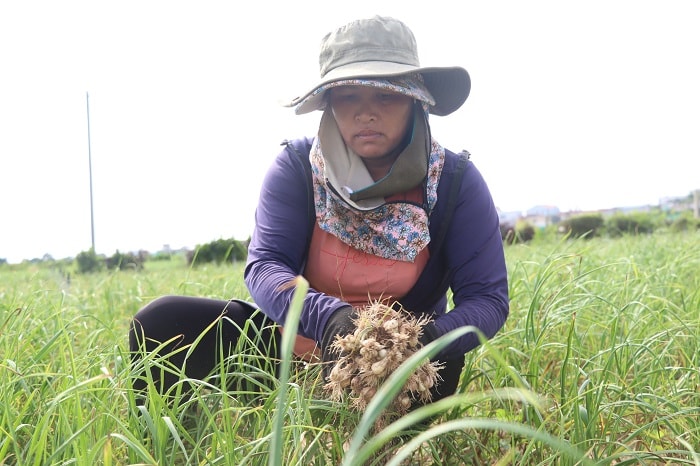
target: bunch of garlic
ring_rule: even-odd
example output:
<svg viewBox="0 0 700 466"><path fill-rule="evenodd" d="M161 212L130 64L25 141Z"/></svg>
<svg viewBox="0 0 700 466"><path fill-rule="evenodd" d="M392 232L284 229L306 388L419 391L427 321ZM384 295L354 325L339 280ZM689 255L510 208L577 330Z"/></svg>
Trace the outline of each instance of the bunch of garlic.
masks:
<svg viewBox="0 0 700 466"><path fill-rule="evenodd" d="M411 314L402 310L396 310L382 303L374 303L359 310L354 333L343 336L337 336L331 349L340 355L330 373L324 388L330 392L330 397L337 401L348 395L352 407L360 411L364 410L376 392L378 387L398 368L400 364L421 348L419 341L423 326L429 321L425 318L418 319ZM386 411L388 416L399 416L406 413L415 401L426 403L432 399L431 388L438 382L440 365L426 359L409 378L400 392Z"/></svg>

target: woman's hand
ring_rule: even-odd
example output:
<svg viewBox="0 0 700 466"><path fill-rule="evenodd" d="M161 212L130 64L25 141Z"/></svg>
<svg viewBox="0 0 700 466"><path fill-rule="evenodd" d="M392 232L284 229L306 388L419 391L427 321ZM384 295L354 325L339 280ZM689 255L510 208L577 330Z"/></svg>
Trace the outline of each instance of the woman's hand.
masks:
<svg viewBox="0 0 700 466"><path fill-rule="evenodd" d="M437 328L433 322L427 322L422 328L422 332L419 338L419 341L423 347L430 343L436 339L440 336L439 332Z"/></svg>
<svg viewBox="0 0 700 466"><path fill-rule="evenodd" d="M337 361L339 354L332 349L332 345L335 340L336 335L345 336L354 332L356 328L354 320L357 316L357 312L353 307L348 305L336 310L331 316L326 324L321 341L321 347L324 377L327 377L335 361Z"/></svg>

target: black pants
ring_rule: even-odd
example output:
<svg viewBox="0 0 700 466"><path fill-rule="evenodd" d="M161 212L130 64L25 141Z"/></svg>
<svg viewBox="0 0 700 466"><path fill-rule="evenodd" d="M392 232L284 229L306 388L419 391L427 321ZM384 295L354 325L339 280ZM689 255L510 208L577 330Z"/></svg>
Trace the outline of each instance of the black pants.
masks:
<svg viewBox="0 0 700 466"><path fill-rule="evenodd" d="M168 295L154 300L138 311L133 320L129 334L129 342L132 358L136 361L145 354L157 350L165 341L171 341L157 352L161 355L167 355L167 362L178 368L184 368L186 378L201 380L210 375L220 361L219 355L226 357L236 348L244 328L249 340L259 345L259 351L270 356L274 360L278 360L281 337L271 320L249 303L234 300L230 301L196 297ZM440 371L441 381L433 390L433 402L455 393L464 363L464 357L445 361L445 367ZM151 369L151 376L159 390L165 392L179 380L178 374L171 371ZM146 378L141 375L133 378L132 387L141 393L146 387ZM194 344L198 340L195 346L181 351L177 350Z"/></svg>
<svg viewBox="0 0 700 466"><path fill-rule="evenodd" d="M240 301L230 301L184 296L163 296L149 303L135 314L129 333L129 344L133 362L137 361L146 353L150 353L158 349L158 354L164 356L168 364L178 368L183 368L186 378L201 380L210 375L220 361L219 355L227 357L235 350L245 328L247 338L274 360L278 359L277 351L279 335L272 321L250 304ZM163 370L151 366L151 377L162 392L166 391L178 381L179 375L173 371ZM132 385L138 392L146 388L146 379L142 374L133 379Z"/></svg>

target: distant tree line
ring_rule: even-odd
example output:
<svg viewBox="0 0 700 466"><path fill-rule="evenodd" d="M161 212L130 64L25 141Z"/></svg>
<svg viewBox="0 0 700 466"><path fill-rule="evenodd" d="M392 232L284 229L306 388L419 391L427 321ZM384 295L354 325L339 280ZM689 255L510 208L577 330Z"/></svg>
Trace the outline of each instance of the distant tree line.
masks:
<svg viewBox="0 0 700 466"><path fill-rule="evenodd" d="M144 251L140 251L137 253L123 253L117 250L113 255L108 257L96 254L92 247L90 250L81 252L76 256L75 261L78 273L92 273L101 271L106 269L111 271L120 270L143 270L144 264L148 258L148 252Z"/></svg>
<svg viewBox="0 0 700 466"><path fill-rule="evenodd" d="M98 255L91 249L79 253L75 259L78 273L91 273L106 270L112 271L137 270L142 270L147 261L157 261L172 260L173 254L165 252L160 252L153 254L143 250L136 253L124 253L117 251L111 256ZM218 239L208 243L198 245L192 250L185 251L185 259L187 265L196 266L208 263L233 263L246 260L249 240L241 241L231 238L227 239Z"/></svg>
<svg viewBox="0 0 700 466"><path fill-rule="evenodd" d="M684 213L673 215L659 211L606 215L599 213L584 213L572 216L552 225L542 228L536 227L525 219L518 220L515 224L503 223L499 227L504 244L528 243L540 236L560 235L572 238L590 238L604 236L613 238L628 235L651 234L664 228L674 232L691 231L700 231L700 219ZM146 261L156 261L171 260L176 254L161 251L153 254L145 251L123 253L117 250L112 256L98 255L91 249L79 253L73 261L79 273L90 273L105 270L142 270ZM187 265L194 266L210 263L234 263L246 260L250 238L244 241L229 238L216 240L196 246L193 250L187 250L184 255ZM51 256L46 255L41 259L35 259L29 262L55 262ZM7 260L0 257L0 266L7 265Z"/></svg>
<svg viewBox="0 0 700 466"><path fill-rule="evenodd" d="M525 220L519 220L514 224L504 223L500 225L502 239L506 244L525 243L531 241L538 235L550 235L554 233L572 238L589 238L604 236L613 238L628 235L634 235L651 234L658 230L667 229L676 232L700 230L700 219L684 214L669 216L664 212L638 212L605 216L599 213L584 213L570 217L556 224L543 228L537 228Z"/></svg>
<svg viewBox="0 0 700 466"><path fill-rule="evenodd" d="M187 252L186 257L188 265L199 265L207 263L212 263L221 264L227 262L234 262L246 260L249 240L243 242L230 238L228 239L219 239L202 245L198 245L194 250Z"/></svg>

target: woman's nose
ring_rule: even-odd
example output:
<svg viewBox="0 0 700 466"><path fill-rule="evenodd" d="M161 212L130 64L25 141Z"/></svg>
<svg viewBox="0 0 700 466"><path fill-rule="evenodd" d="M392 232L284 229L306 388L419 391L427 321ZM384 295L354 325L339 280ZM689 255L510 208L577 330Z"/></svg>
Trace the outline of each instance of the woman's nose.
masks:
<svg viewBox="0 0 700 466"><path fill-rule="evenodd" d="M370 121L374 121L376 118L376 113L374 105L368 101L363 101L358 104L358 106L356 110L355 119L361 122Z"/></svg>

